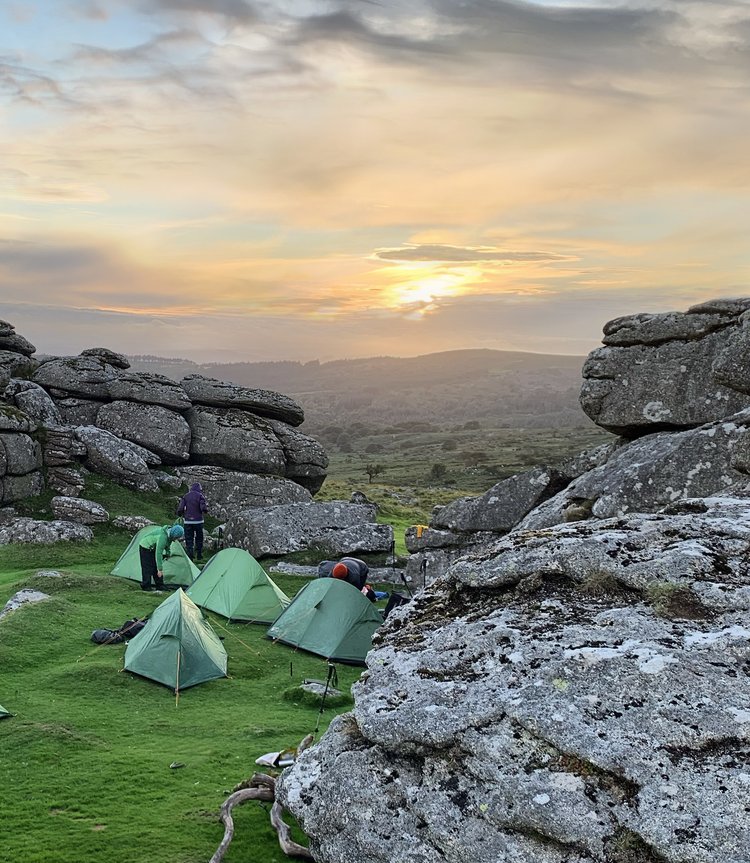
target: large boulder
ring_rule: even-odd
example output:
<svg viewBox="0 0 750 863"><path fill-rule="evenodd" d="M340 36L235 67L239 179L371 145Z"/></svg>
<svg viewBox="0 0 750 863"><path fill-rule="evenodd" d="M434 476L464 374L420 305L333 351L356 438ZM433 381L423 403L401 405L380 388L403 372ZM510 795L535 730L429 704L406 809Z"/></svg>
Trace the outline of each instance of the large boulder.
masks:
<svg viewBox="0 0 750 863"><path fill-rule="evenodd" d="M15 543L49 545L61 542L91 542L93 538L93 533L90 528L82 524L57 520L49 521L43 521L25 517L17 517L0 521L0 545Z"/></svg>
<svg viewBox="0 0 750 863"><path fill-rule="evenodd" d="M499 482L482 495L457 500L439 509L431 518L431 526L440 529L463 532L474 531L491 531L505 533L513 529L528 512L566 486L569 479L554 468L539 466L529 471L512 476Z"/></svg>
<svg viewBox="0 0 750 863"><path fill-rule="evenodd" d="M8 351L17 353L28 356L36 352L36 348L27 339L16 332L14 326L7 322L0 320L0 351Z"/></svg>
<svg viewBox="0 0 750 863"><path fill-rule="evenodd" d="M16 433L0 432L0 503L9 504L41 494L44 489L44 481L41 471L42 458L40 444L24 433Z"/></svg>
<svg viewBox="0 0 750 863"><path fill-rule="evenodd" d="M82 356L89 356L98 357L108 364L119 369L126 369L130 368L130 363L128 359L125 355L116 352L104 347L96 347L83 350L80 354Z"/></svg>
<svg viewBox="0 0 750 863"><path fill-rule="evenodd" d="M69 398L55 398L55 404L59 411L64 423L71 426L92 426L96 425L99 410L102 406L102 402L88 399L71 397Z"/></svg>
<svg viewBox="0 0 750 863"><path fill-rule="evenodd" d="M541 466L501 481L482 495L457 499L444 507L435 507L429 526L412 526L405 531L406 548L410 553L406 566L406 576L411 582L423 586L443 575L454 561L470 550L484 547L499 536L513 530L528 513L533 513L546 501L568 485L573 475L577 475L588 467L603 462L613 450L613 444L605 444L595 450L570 460L561 469Z"/></svg>
<svg viewBox="0 0 750 863"><path fill-rule="evenodd" d="M270 419L269 424L280 442L283 449L285 460L285 476L308 489L313 495L319 491L325 480L329 462L327 454L319 442L284 423Z"/></svg>
<svg viewBox="0 0 750 863"><path fill-rule="evenodd" d="M75 497L79 496L85 486L86 478L89 472L81 466L53 466L47 468L46 475L47 487L59 495L70 497Z"/></svg>
<svg viewBox="0 0 750 863"><path fill-rule="evenodd" d="M184 411L191 407L191 402L180 385L163 375L154 373L122 371L108 383L108 395L113 400L124 400L160 406L171 410Z"/></svg>
<svg viewBox="0 0 750 863"><path fill-rule="evenodd" d="M750 310L742 314L739 319L740 328L732 340L718 355L712 365L713 377L722 385L745 394L750 394Z"/></svg>
<svg viewBox="0 0 750 863"><path fill-rule="evenodd" d="M27 414L15 406L5 403L0 402L0 431L7 432L20 432L27 433L36 431L38 427L35 421Z"/></svg>
<svg viewBox="0 0 750 863"><path fill-rule="evenodd" d="M183 377L181 384L193 404L221 408L233 408L249 411L260 416L279 420L292 426L299 426L304 421L304 413L300 405L289 397L276 392L259 389L253 389L196 374Z"/></svg>
<svg viewBox="0 0 750 863"><path fill-rule="evenodd" d="M210 465L193 465L175 468L175 473L187 487L194 482L200 482L207 499L210 513L216 517L223 518L251 507L261 507L292 503L306 503L312 500L311 494L304 488L295 482L279 477L251 474Z"/></svg>
<svg viewBox="0 0 750 863"><path fill-rule="evenodd" d="M39 363L36 359L15 351L0 349L0 382L9 380L11 377L26 378L30 377L38 367Z"/></svg>
<svg viewBox="0 0 750 863"><path fill-rule="evenodd" d="M121 439L105 430L89 426L80 426L75 430L79 441L86 446L85 465L91 470L105 475L128 487L142 491L158 491L158 484L149 471L149 466L159 464L159 457L138 445Z"/></svg>
<svg viewBox="0 0 750 863"><path fill-rule="evenodd" d="M54 496L51 501L51 507L55 518L59 520L87 524L106 523L109 519L109 515L105 508L97 502L76 497L66 496Z"/></svg>
<svg viewBox="0 0 750 863"><path fill-rule="evenodd" d="M318 863L412 863L439 859L448 863L723 863L750 859L747 793L750 776L750 627L750 575L745 561L750 538L750 500L714 499L684 501L670 512L583 523L499 539L494 548L455 563L445 577L391 614L374 638L365 673L354 687L354 711L336 719L318 744L305 751L277 782L277 798L299 820Z"/></svg>
<svg viewBox="0 0 750 863"><path fill-rule="evenodd" d="M284 450L268 421L244 410L194 407L185 414L192 435L190 452L191 460L198 463L222 466L244 472L284 476L286 464Z"/></svg>
<svg viewBox="0 0 750 863"><path fill-rule="evenodd" d="M743 409L749 405L747 394L732 387L738 375L725 358L740 355L747 338L739 318L750 308L750 298L704 304L693 307L685 313L643 314L619 318L605 325L604 347L591 353L584 366L581 405L594 422L606 429L630 438L658 430L696 427ZM714 362L721 370L718 375L713 370Z"/></svg>
<svg viewBox="0 0 750 863"><path fill-rule="evenodd" d="M588 517L605 518L630 512L652 512L681 498L717 494L743 479L741 462L734 455L738 447L746 446L750 430L750 408L722 421L707 424L697 429L648 435L617 449L603 465L585 473L571 483L561 492L532 511L518 526L519 530L536 529L567 521L573 521Z"/></svg>
<svg viewBox="0 0 750 863"><path fill-rule="evenodd" d="M96 425L119 437L137 444L158 455L165 464L179 464L187 461L189 457L191 434L189 425L181 415L158 404L143 404L132 401L115 401L101 406L97 414Z"/></svg>
<svg viewBox="0 0 750 863"><path fill-rule="evenodd" d="M73 357L57 357L41 364L32 376L32 380L49 391L56 398L76 397L85 399L105 401L109 399L109 384L118 377L119 369L107 363L101 356L77 356Z"/></svg>
<svg viewBox="0 0 750 863"><path fill-rule="evenodd" d="M5 475L0 480L1 495L0 499L3 505L15 503L31 497L35 497L43 493L45 485L43 476L40 471L33 471L22 475Z"/></svg>
<svg viewBox="0 0 750 863"><path fill-rule="evenodd" d="M46 467L58 467L67 466L75 462L78 458L85 457L87 451L85 446L78 438L73 427L54 427L45 429L44 454L44 463Z"/></svg>
<svg viewBox="0 0 750 863"><path fill-rule="evenodd" d="M27 435L20 433L0 433L0 474L8 474L19 476L30 473L41 468L42 460L40 444Z"/></svg>
<svg viewBox="0 0 750 863"><path fill-rule="evenodd" d="M376 524L375 507L371 505L352 504L342 501L290 504L255 508L230 515L226 523L224 536L227 544L248 550L255 558L285 555L313 549L321 559L349 554L383 554L390 551L393 543L393 528L389 525Z"/></svg>
<svg viewBox="0 0 750 863"><path fill-rule="evenodd" d="M39 426L43 426L47 428L57 427L63 424L63 419L57 406L47 392L39 385L31 381L14 379L10 383L5 392L6 398L12 400L13 404L31 418Z"/></svg>

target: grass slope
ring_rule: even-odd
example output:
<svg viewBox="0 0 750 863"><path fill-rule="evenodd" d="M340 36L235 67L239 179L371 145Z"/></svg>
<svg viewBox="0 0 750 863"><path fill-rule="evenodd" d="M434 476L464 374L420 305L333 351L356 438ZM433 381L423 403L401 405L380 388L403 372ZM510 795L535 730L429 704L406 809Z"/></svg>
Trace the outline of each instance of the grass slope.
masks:
<svg viewBox="0 0 750 863"><path fill-rule="evenodd" d="M65 571L60 579L0 570L0 604L22 586L49 592L52 599L11 613L0 625L0 701L14 716L0 722L0 822L3 826L3 859L45 863L76 863L105 860L115 863L144 859L156 863L190 863L208 860L224 833L217 819L218 808L232 787L257 769L254 762L259 755L296 744L316 726L320 704L288 697L304 678L326 679L326 661L265 640L265 627L230 624L215 615L208 615L229 656L229 679L214 681L183 691L177 701L170 689L121 670L125 645L94 646L88 638L95 627L116 627L131 616L149 614L168 594L144 594L135 583L104 575L109 566L88 565ZM236 811L236 835L226 860L265 863L284 860L262 804L250 802ZM347 692L361 670L338 665L339 687ZM273 576L281 588L293 595L302 583L297 577ZM335 715L349 705L324 710L320 733ZM186 765L172 770L172 762Z"/></svg>
<svg viewBox="0 0 750 863"><path fill-rule="evenodd" d="M228 650L230 679L216 680L184 691L177 702L169 689L121 670L125 645L96 647L89 640L93 628L115 628L130 617L148 615L167 595L144 594L135 583L108 575L131 535L108 524L95 526L92 542L38 546L17 544L0 547L0 606L21 587L32 587L53 595L48 601L18 610L0 622L0 703L14 715L0 722L0 822L3 828L2 859L41 863L130 863L135 859L158 863L196 863L208 860L223 836L217 810L233 786L253 773L260 754L295 745L317 725L319 704L313 699L299 697L298 685L305 678L325 679L328 667L323 660L265 640L265 627L230 624L209 613L209 619ZM353 490L364 490L378 505L378 521L393 524L399 554L405 554L402 531L411 524L427 523L433 506L466 494L479 494L503 476L542 461L549 462L602 439L602 434L492 432L473 428L471 439L456 432L435 436L412 435L410 453L405 455L405 441L393 436L371 451L337 455L318 499L347 499ZM249 802L235 811L236 833L226 863L285 862L263 805ZM143 515L161 524L173 521L178 493L137 494L92 474L82 496L102 502L111 515ZM51 518L50 493L16 507L22 515ZM347 693L361 670L338 665L339 689ZM274 581L291 597L302 585L300 578L273 574ZM385 468L377 483L366 482L365 464L376 460ZM350 702L327 707L320 721L320 733ZM429 480L432 464L447 464L442 486ZM40 577L35 574L42 569L62 571L63 578ZM383 484L398 475L400 486Z"/></svg>

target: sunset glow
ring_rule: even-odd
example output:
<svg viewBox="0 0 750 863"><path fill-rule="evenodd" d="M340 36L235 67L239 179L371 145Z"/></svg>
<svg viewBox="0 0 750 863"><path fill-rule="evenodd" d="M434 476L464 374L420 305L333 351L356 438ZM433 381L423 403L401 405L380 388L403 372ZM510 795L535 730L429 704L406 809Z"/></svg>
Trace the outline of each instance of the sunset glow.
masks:
<svg viewBox="0 0 750 863"><path fill-rule="evenodd" d="M101 344L123 351L209 359L326 359L475 347L583 354L598 344L603 322L627 313L681 309L714 297L747 294L750 255L745 229L750 213L750 121L746 109L750 8L739 0L586 1L290 0L278 4L251 0L14 0L0 9L0 315L46 352L70 353Z"/></svg>

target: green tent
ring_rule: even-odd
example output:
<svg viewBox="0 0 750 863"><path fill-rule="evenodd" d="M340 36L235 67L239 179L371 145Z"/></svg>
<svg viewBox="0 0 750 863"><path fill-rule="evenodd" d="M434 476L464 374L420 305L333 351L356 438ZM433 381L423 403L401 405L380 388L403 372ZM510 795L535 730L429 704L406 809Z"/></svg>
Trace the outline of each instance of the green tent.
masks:
<svg viewBox="0 0 750 863"><path fill-rule="evenodd" d="M0 704L0 719L5 718L10 716L11 714L7 711Z"/></svg>
<svg viewBox="0 0 750 863"><path fill-rule="evenodd" d="M370 648L372 635L383 621L381 613L357 588L342 580L330 578L318 578L305 585L266 633L269 638L322 656L329 660L363 665L365 657Z"/></svg>
<svg viewBox="0 0 750 863"><path fill-rule="evenodd" d="M165 586L177 587L190 585L197 577L200 571L189 558L180 542L174 541L170 544L169 555L164 562L164 578ZM139 543L144 534L154 527L150 525L138 531L118 560L110 574L136 581L141 583L141 573Z"/></svg>
<svg viewBox="0 0 750 863"><path fill-rule="evenodd" d="M199 607L213 611L232 620L269 624L273 622L290 603L290 599L269 577L261 566L249 552L238 548L225 548L211 557L204 566L199 576L187 591L188 595Z"/></svg>
<svg viewBox="0 0 750 863"><path fill-rule="evenodd" d="M143 630L129 642L125 654L124 669L154 680L178 691L206 681L226 676L227 656L223 645L200 610L182 590L177 590L156 608Z"/></svg>

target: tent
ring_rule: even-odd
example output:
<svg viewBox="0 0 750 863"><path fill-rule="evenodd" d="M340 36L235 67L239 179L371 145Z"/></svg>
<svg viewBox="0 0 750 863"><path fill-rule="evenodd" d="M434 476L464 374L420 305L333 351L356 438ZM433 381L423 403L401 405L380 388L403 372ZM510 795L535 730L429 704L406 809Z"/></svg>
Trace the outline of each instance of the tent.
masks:
<svg viewBox="0 0 750 863"><path fill-rule="evenodd" d="M169 556L164 562L164 578L165 586L178 587L191 585L201 571L189 558L180 542L174 540L170 545ZM118 560L110 574L136 581L141 583L141 574L139 544L141 537L154 526L150 525L138 531Z"/></svg>
<svg viewBox="0 0 750 863"><path fill-rule="evenodd" d="M11 714L7 711L0 704L0 719L5 718L10 716Z"/></svg>
<svg viewBox="0 0 750 863"><path fill-rule="evenodd" d="M269 577L261 566L250 553L242 549L229 547L219 551L208 560L199 576L187 591L188 595L199 607L213 611L232 620L271 624L290 603L290 599Z"/></svg>
<svg viewBox="0 0 750 863"><path fill-rule="evenodd" d="M124 669L154 680L178 691L206 681L226 676L227 656L223 645L200 610L182 590L177 590L156 608L146 625L136 638L130 641L125 652Z"/></svg>
<svg viewBox="0 0 750 863"><path fill-rule="evenodd" d="M322 656L329 660L354 664L364 664L365 656L370 648L372 635L383 621L380 611L355 587L342 580L330 578L318 578L305 585L266 633L269 638Z"/></svg>

